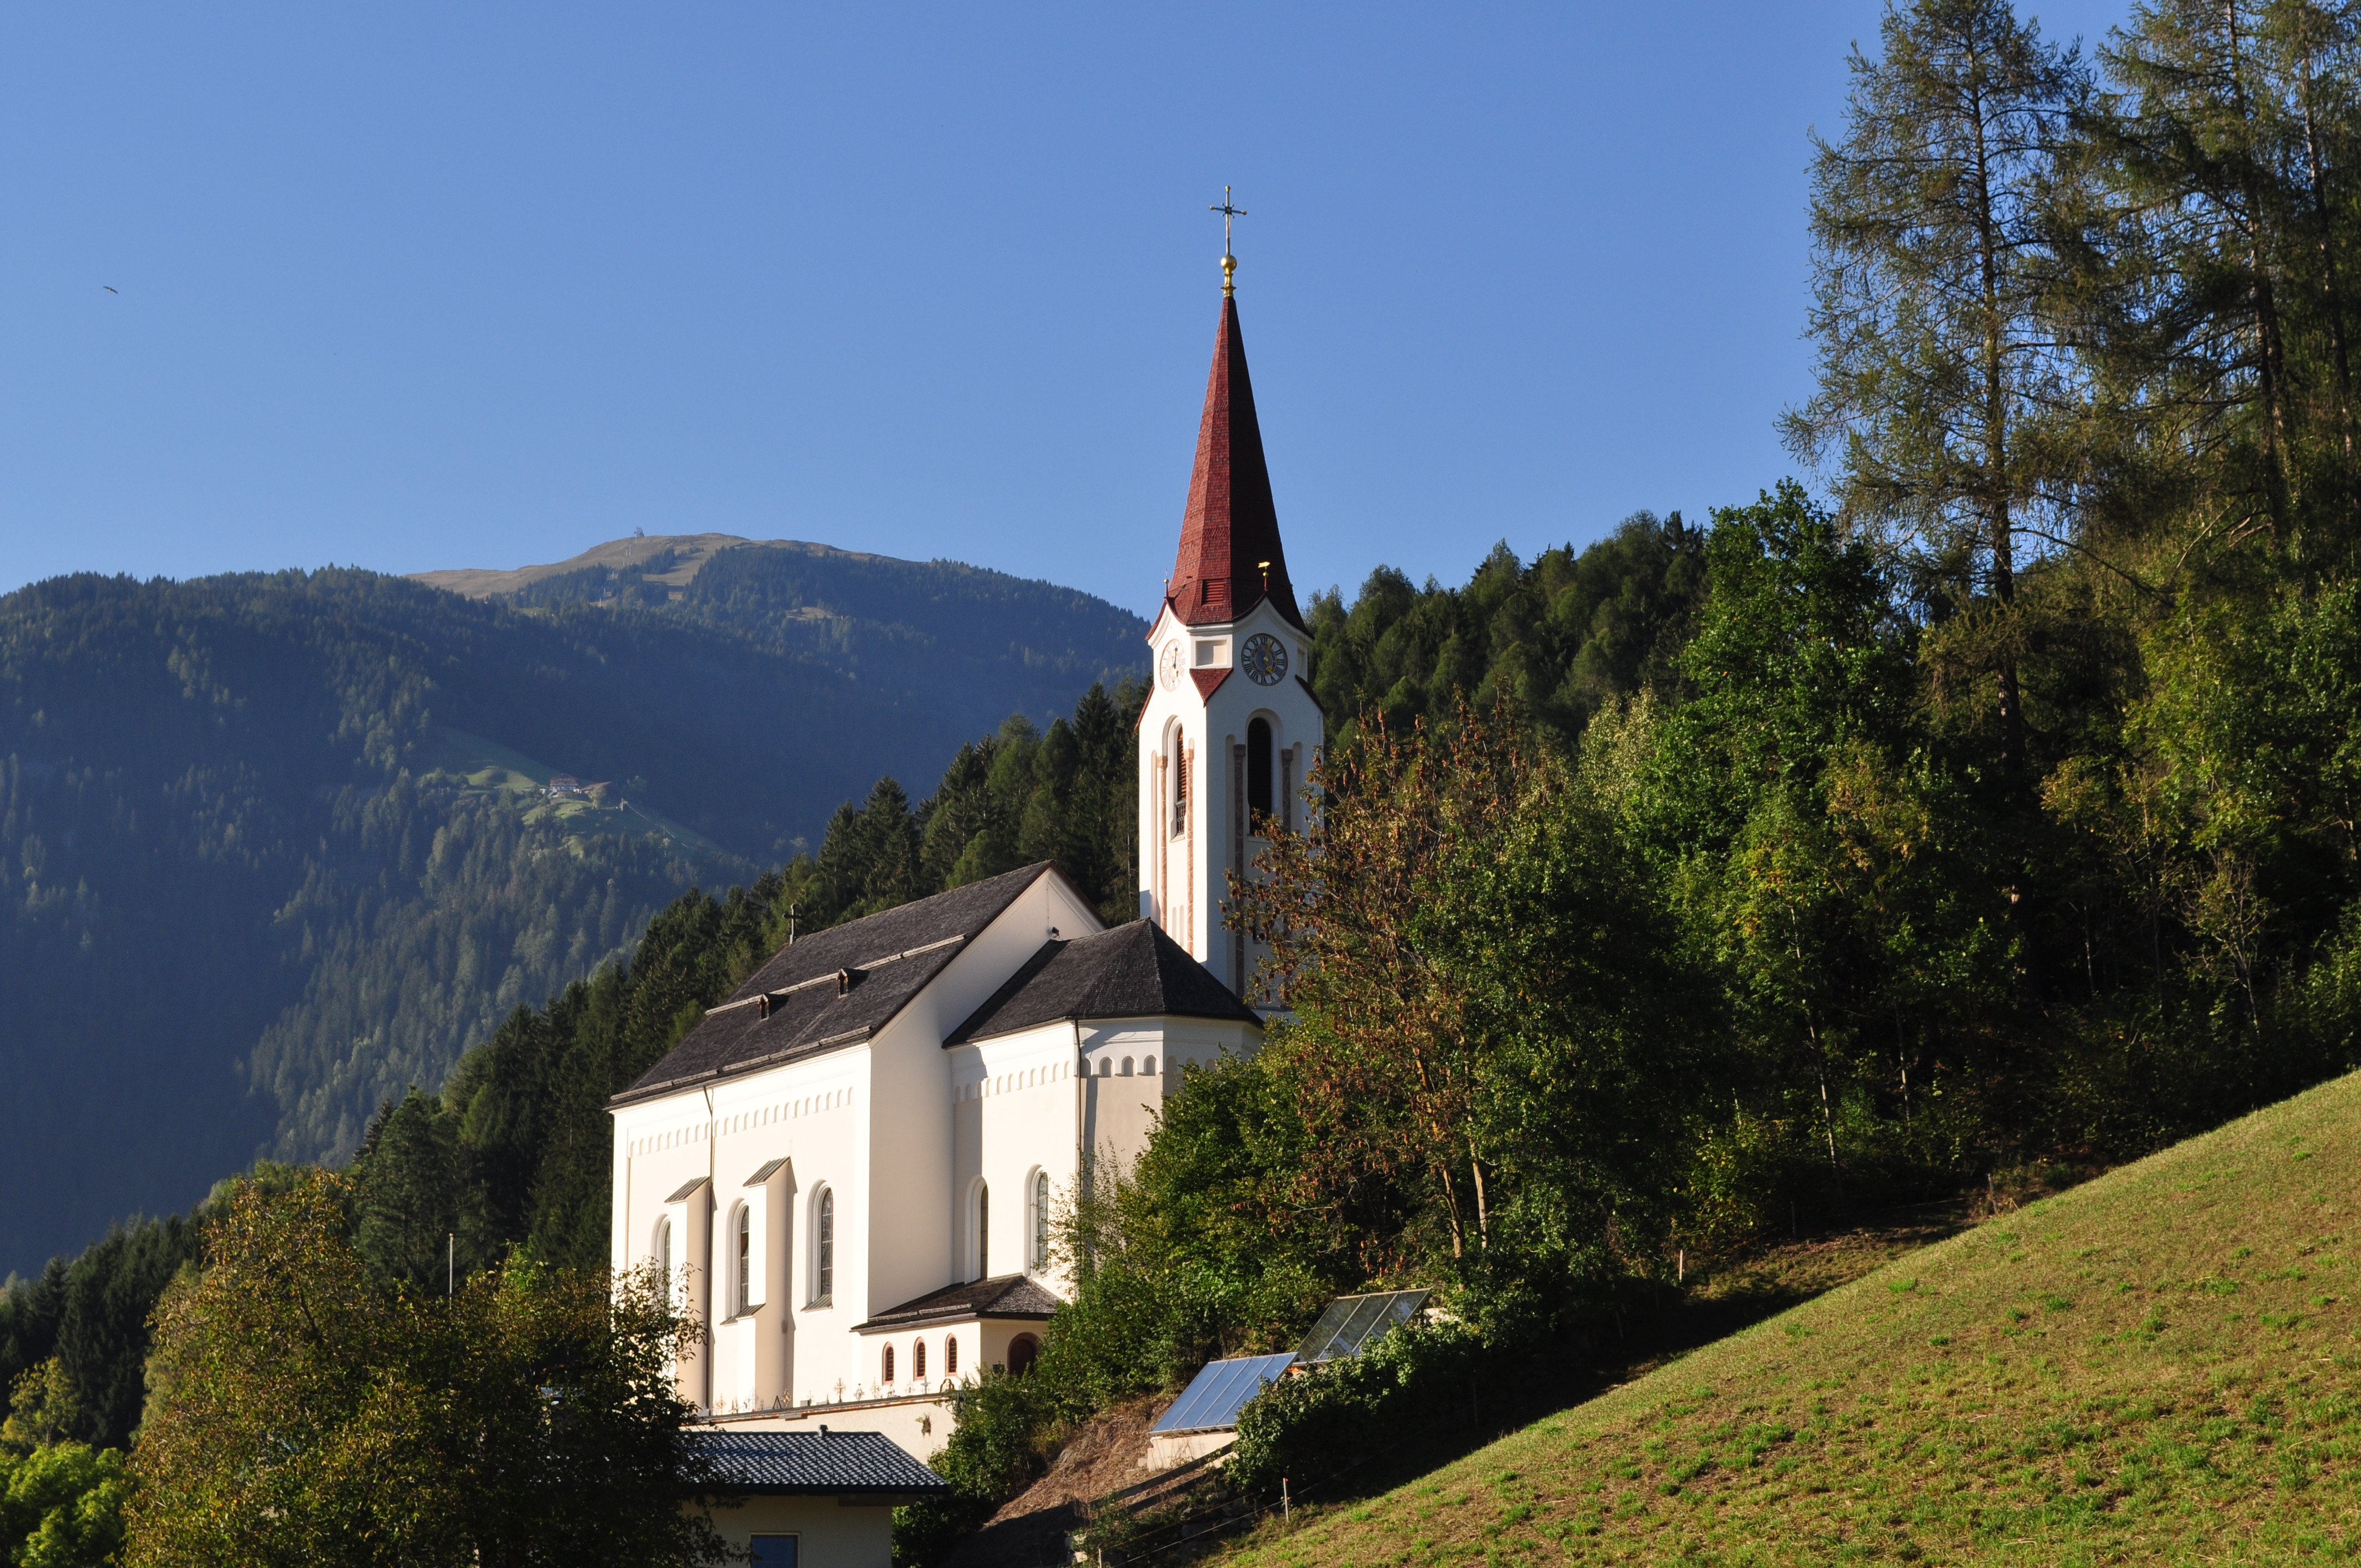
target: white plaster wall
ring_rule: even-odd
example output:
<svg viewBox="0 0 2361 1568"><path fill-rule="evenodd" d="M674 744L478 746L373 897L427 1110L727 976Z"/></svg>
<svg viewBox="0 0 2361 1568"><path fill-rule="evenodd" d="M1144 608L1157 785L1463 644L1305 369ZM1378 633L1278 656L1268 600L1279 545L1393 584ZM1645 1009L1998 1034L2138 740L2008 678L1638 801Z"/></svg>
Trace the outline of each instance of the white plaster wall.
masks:
<svg viewBox="0 0 2361 1568"><path fill-rule="evenodd" d="M1185 1020L1138 1019L1099 1022L1082 1026L1078 1042L1081 1065L1087 1077L1080 1106L1082 1143L1127 1168L1142 1153L1167 1099L1181 1088L1185 1065L1253 1054L1259 1045L1259 1032L1242 1023Z"/></svg>
<svg viewBox="0 0 2361 1568"><path fill-rule="evenodd" d="M717 1530L736 1553L748 1552L752 1537L757 1534L793 1534L799 1537L799 1568L891 1568L891 1506L843 1506L831 1497L754 1497L734 1508L715 1508L708 1514Z"/></svg>
<svg viewBox="0 0 2361 1568"><path fill-rule="evenodd" d="M994 1369L1004 1368L1007 1365L1010 1345L1019 1335L1029 1335L1038 1343L1045 1332L1046 1324L1041 1322L998 1321L980 1323L981 1354L985 1365Z"/></svg>
<svg viewBox="0 0 2361 1568"><path fill-rule="evenodd" d="M984 1349L981 1327L973 1321L941 1323L888 1332L863 1333L860 1353L874 1394L889 1397L948 1392L961 1384L973 1379L984 1364L978 1360ZM889 1345L894 1349L895 1376L890 1386L883 1383L884 1352ZM922 1342L927 1350L927 1371L922 1382L916 1374L915 1352ZM957 1344L957 1371L948 1370L947 1352Z"/></svg>
<svg viewBox="0 0 2361 1568"><path fill-rule="evenodd" d="M685 1258L675 1239L675 1262L710 1278L714 1399L818 1398L841 1376L850 1390L855 1361L843 1345L862 1312L865 1123L871 1102L869 1050L855 1045L803 1061L696 1088L617 1110L617 1268L632 1267L647 1260L655 1220L670 1193L694 1177L713 1179L715 1257ZM768 1295L770 1248L784 1251L787 1300L776 1310L758 1310L759 1332L778 1333L792 1347L778 1364L790 1387L766 1388L741 1361L756 1355L748 1323L737 1322L727 1267L732 1206L760 1194L743 1185L761 1166L780 1157L794 1162L775 1209L765 1203L756 1242L756 1266ZM814 1308L808 1222L811 1199L824 1183L836 1192L835 1306Z"/></svg>
<svg viewBox="0 0 2361 1568"><path fill-rule="evenodd" d="M878 1041L880 1062L889 1064L898 1091L891 1136L879 1136L873 1178L880 1190L895 1193L895 1207L878 1211L891 1217L892 1232L877 1239L878 1275L872 1282L872 1310L883 1310L970 1277L966 1197L974 1168L960 1169L961 1101L952 1087L954 1050L941 1044L1051 937L1073 939L1105 928L1094 911L1061 875L1049 872L1035 881L1002 915L964 948ZM1000 1253L1001 1215L994 1213L994 1272L1014 1272L1016 1255ZM995 1210L1003 1193L994 1188Z"/></svg>
<svg viewBox="0 0 2361 1568"><path fill-rule="evenodd" d="M1042 1171L1050 1176L1054 1205L1071 1193L1082 1140L1077 1029L1071 1022L1061 1021L955 1048L950 1054L951 1094L962 1125L956 1172L960 1232L956 1278L976 1278L972 1190L980 1179L990 1190L989 1274L1028 1273L1060 1295L1068 1293L1061 1272L1037 1268L1033 1256L1030 1178Z"/></svg>

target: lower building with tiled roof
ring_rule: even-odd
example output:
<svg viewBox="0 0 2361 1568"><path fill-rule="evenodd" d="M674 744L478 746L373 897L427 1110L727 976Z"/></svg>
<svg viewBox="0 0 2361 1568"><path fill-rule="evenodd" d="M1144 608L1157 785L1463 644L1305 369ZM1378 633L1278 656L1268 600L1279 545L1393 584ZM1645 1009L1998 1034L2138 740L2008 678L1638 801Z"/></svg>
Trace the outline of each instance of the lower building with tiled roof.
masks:
<svg viewBox="0 0 2361 1568"><path fill-rule="evenodd" d="M715 1491L698 1500L738 1561L766 1568L884 1568L892 1562L892 1508L948 1495L948 1483L886 1435L875 1431L833 1430L822 1423L803 1431L710 1431L693 1435Z"/></svg>

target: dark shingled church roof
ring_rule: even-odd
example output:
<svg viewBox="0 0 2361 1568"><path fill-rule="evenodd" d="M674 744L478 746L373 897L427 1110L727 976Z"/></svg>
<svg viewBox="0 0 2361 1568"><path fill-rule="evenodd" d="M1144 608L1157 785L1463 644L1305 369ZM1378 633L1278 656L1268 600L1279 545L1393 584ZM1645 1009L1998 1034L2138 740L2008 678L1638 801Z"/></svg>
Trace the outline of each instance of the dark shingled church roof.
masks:
<svg viewBox="0 0 2361 1568"><path fill-rule="evenodd" d="M1025 1275L1017 1274L958 1284L880 1311L853 1332L913 1326L938 1321L983 1317L1047 1320L1060 1304L1059 1299Z"/></svg>
<svg viewBox="0 0 2361 1568"><path fill-rule="evenodd" d="M1259 1017L1214 976L1151 922L1138 920L1081 938L1049 941L944 1042L949 1047L1057 1021L1160 1016L1191 1017L1260 1023Z"/></svg>
<svg viewBox="0 0 2361 1568"><path fill-rule="evenodd" d="M710 1011L666 1056L610 1102L620 1104L729 1072L774 1064L868 1038L885 1025L972 940L1042 876L1056 873L1046 861L811 935L781 948L725 1003Z"/></svg>

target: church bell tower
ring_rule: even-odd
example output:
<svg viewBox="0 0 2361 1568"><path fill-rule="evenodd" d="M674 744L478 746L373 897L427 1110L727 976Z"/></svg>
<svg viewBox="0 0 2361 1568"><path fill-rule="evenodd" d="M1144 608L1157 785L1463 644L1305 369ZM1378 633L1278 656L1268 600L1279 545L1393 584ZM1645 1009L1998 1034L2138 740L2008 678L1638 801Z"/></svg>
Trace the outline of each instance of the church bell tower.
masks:
<svg viewBox="0 0 2361 1568"><path fill-rule="evenodd" d="M1223 922L1229 872L1246 873L1270 824L1295 830L1303 827L1305 777L1323 739L1323 714L1306 677L1311 641L1287 572L1235 302L1235 258L1225 247L1221 311L1178 556L1150 635L1155 677L1138 729L1140 910L1245 999L1255 1003L1256 944Z"/></svg>

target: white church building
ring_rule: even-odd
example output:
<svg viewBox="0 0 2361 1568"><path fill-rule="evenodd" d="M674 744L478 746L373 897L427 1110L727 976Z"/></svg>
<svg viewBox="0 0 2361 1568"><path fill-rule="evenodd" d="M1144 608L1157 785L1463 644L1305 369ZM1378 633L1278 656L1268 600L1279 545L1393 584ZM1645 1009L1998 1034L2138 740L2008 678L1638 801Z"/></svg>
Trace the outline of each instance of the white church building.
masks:
<svg viewBox="0 0 2361 1568"><path fill-rule="evenodd" d="M1310 640L1286 572L1232 290L1226 283L1177 562L1149 637L1155 678L1138 729L1140 918L1110 928L1054 865L1033 865L792 941L613 1102L612 1258L618 1271L659 1264L710 1332L706 1348L675 1368L679 1389L724 1429L881 1431L923 1459L943 1442L943 1393L987 1367L1027 1365L1067 1284L1049 1259L1050 1214L1095 1157L1132 1160L1190 1067L1257 1049L1262 1023L1248 1001L1257 953L1222 920L1227 874L1249 864L1267 820L1295 826L1299 794L1322 735L1322 713L1304 677Z"/></svg>

